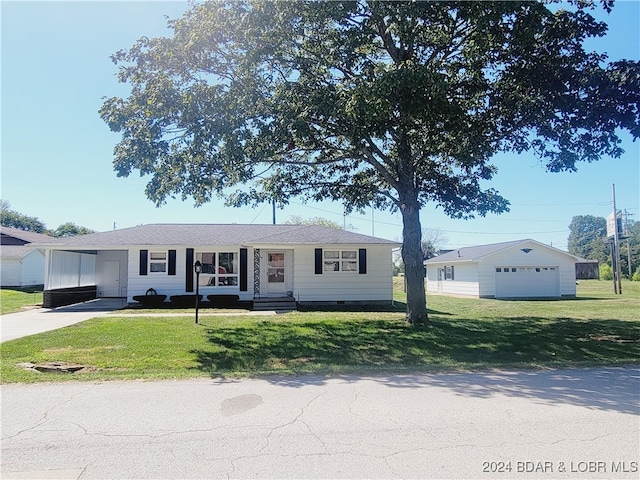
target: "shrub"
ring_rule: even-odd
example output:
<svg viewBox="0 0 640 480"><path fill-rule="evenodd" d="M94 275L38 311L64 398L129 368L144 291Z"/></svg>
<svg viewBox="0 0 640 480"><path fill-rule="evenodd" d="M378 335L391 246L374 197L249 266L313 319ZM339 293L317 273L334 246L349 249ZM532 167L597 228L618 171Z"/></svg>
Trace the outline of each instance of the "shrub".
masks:
<svg viewBox="0 0 640 480"><path fill-rule="evenodd" d="M606 264L602 264L599 266L599 270L600 280L613 280L613 271L612 267Z"/></svg>
<svg viewBox="0 0 640 480"><path fill-rule="evenodd" d="M638 267L635 271L631 279L633 281L640 281L640 267Z"/></svg>

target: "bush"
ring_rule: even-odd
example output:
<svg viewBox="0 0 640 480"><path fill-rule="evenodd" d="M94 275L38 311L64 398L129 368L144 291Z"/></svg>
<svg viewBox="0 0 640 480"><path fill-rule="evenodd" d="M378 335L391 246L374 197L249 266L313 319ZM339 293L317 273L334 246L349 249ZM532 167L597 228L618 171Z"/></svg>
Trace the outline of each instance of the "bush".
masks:
<svg viewBox="0 0 640 480"><path fill-rule="evenodd" d="M638 267L635 271L631 279L633 281L640 281L640 267Z"/></svg>
<svg viewBox="0 0 640 480"><path fill-rule="evenodd" d="M606 264L602 264L599 266L599 270L600 280L613 280L613 271L612 267Z"/></svg>

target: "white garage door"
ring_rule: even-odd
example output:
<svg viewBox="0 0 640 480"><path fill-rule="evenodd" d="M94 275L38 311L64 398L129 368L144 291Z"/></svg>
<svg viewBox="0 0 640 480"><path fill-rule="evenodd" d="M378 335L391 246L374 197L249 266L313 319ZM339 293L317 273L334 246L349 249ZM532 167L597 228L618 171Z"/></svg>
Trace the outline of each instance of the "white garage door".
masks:
<svg viewBox="0 0 640 480"><path fill-rule="evenodd" d="M559 285L559 268L546 266L522 267L504 266L495 268L495 298L535 297L556 297L560 296Z"/></svg>

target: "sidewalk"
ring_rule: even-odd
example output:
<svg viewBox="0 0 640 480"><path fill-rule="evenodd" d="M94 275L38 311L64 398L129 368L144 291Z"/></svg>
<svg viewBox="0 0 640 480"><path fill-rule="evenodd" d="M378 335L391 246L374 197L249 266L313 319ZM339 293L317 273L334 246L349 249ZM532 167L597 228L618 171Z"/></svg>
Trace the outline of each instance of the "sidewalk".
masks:
<svg viewBox="0 0 640 480"><path fill-rule="evenodd" d="M103 298L68 306L51 309L42 308L4 315L0 316L0 343L10 340L69 326L89 319L99 317L120 309L126 306L126 299ZM261 315L266 316L277 315L276 311L248 311L239 313L222 312L218 313L206 312L201 312L199 317L216 316L246 315L257 316ZM138 317L142 316L165 317L182 316L189 315L184 313L156 312L152 313L123 313L117 315L124 317Z"/></svg>
<svg viewBox="0 0 640 480"><path fill-rule="evenodd" d="M28 336L72 325L89 319L105 315L126 305L126 299L98 299L73 305L52 309L42 308L4 315L0 316L0 343L14 339Z"/></svg>

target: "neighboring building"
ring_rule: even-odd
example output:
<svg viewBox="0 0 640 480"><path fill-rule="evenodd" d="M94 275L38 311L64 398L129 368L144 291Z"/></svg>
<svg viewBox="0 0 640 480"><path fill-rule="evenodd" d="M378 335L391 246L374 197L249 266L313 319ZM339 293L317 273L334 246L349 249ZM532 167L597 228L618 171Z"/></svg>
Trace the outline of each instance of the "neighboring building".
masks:
<svg viewBox="0 0 640 480"><path fill-rule="evenodd" d="M508 242L461 248L425 261L427 269L427 292L486 298L532 298L576 296L576 263L584 260L568 253L530 239Z"/></svg>
<svg viewBox="0 0 640 480"><path fill-rule="evenodd" d="M599 260L594 260L582 259L575 264L576 270L576 280L596 279L600 279L599 272Z"/></svg>
<svg viewBox="0 0 640 480"><path fill-rule="evenodd" d="M0 287L31 287L44 284L44 275L45 257L44 250L30 245L34 243L51 241L52 237L42 234L8 227L0 226Z"/></svg>
<svg viewBox="0 0 640 480"><path fill-rule="evenodd" d="M392 250L399 243L351 232L315 225L274 225L152 224L124 229L57 239L46 245L45 306L56 306L67 293L80 293L86 297L122 297L132 302L134 296L143 295L150 289L167 297L196 293L194 263L199 260L202 265L198 288L201 295L237 295L241 301L273 297L293 297L298 303L373 303L390 304L393 298L392 285Z"/></svg>

